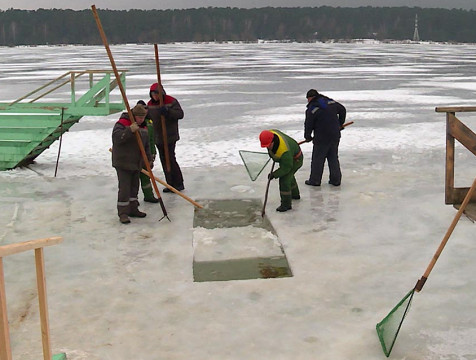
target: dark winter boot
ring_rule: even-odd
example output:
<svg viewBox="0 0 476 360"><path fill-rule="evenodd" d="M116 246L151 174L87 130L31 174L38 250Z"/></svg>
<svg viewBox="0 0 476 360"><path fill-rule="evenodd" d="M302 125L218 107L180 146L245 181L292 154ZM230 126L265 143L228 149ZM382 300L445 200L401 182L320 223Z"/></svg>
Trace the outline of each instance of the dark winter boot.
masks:
<svg viewBox="0 0 476 360"><path fill-rule="evenodd" d="M159 201L154 195L153 191L151 186L149 187L143 187L142 189L144 196L144 201L147 202L154 203L158 203ZM150 186L150 183L149 184Z"/></svg>
<svg viewBox="0 0 476 360"><path fill-rule="evenodd" d="M183 183L182 185L176 186L174 186L175 189L179 191L181 191L185 189ZM172 190L168 188L164 188L163 191L165 193L173 193L173 191Z"/></svg>
<svg viewBox="0 0 476 360"><path fill-rule="evenodd" d="M146 213L142 212L138 209L139 203L138 201L132 201L129 206L130 209L128 215L131 217L135 217L142 218L146 217Z"/></svg>
<svg viewBox="0 0 476 360"><path fill-rule="evenodd" d="M143 212L142 212L137 208L131 211L130 211L128 215L131 217L143 218L146 217L147 214Z"/></svg>
<svg viewBox="0 0 476 360"><path fill-rule="evenodd" d="M291 207L292 201L292 196L287 194L283 194L283 192L280 192L281 198L281 205L275 210L279 212L284 212L292 209L292 205Z"/></svg>
<svg viewBox="0 0 476 360"><path fill-rule="evenodd" d="M127 214L121 214L119 217L120 222L123 224L129 224L131 222Z"/></svg>
<svg viewBox="0 0 476 360"><path fill-rule="evenodd" d="M306 180L305 183L306 185L313 186L320 186L320 183L315 182L310 180Z"/></svg>
<svg viewBox="0 0 476 360"><path fill-rule="evenodd" d="M129 205L124 206L120 206L118 205L117 207L119 219L121 223L126 224L130 223L130 220L128 216L129 209Z"/></svg>
<svg viewBox="0 0 476 360"><path fill-rule="evenodd" d="M280 212L284 212L292 209L292 206L290 205L283 205L283 204L279 206L276 210L276 211Z"/></svg>
<svg viewBox="0 0 476 360"><path fill-rule="evenodd" d="M158 203L159 201L160 200L154 197L156 196L152 195L151 197L144 197L144 201L146 202L153 203Z"/></svg>

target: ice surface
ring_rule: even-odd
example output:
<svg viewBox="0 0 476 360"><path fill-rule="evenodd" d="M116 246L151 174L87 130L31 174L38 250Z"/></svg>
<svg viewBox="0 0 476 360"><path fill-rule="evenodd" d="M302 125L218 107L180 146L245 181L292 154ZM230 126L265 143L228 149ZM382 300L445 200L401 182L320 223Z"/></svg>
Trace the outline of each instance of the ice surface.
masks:
<svg viewBox="0 0 476 360"><path fill-rule="evenodd" d="M326 185L327 171L321 188L310 188L303 185L309 174L311 144L303 145L304 167L296 174L302 199L293 203L293 210L282 214L273 210L280 204L276 180L271 183L267 212L286 253L294 277L276 279L194 283L193 279L193 206L172 193L162 197L172 222L158 220L161 216L160 206L144 202L141 207L149 215L126 226L118 222L115 207L118 182L110 161L111 131L118 116L86 117L64 134L57 178L53 177L58 150L58 141L29 168L0 172L0 244L6 244L51 236L64 236L64 243L45 249L51 334L54 353L65 351L69 360L130 359L300 359L371 360L384 358L374 327L414 285L424 271L456 212L444 204L445 116L434 111L435 106L474 105L476 75L473 45L421 44L384 44L369 42L358 44L160 44L162 79L167 92L179 99L185 111L176 156L184 171L186 194L195 199L264 199L267 167L255 183L250 181L237 150L261 151L257 134L264 128L278 128L302 141L306 91L312 87L344 104L354 124L342 132L340 155L344 181L339 189ZM416 295L391 357L409 360L462 359L476 358L474 304L476 289L474 278L475 224L462 217L422 292ZM105 49L99 46L39 47L0 48L0 100L11 101L69 70L110 68ZM14 359L33 360L42 356L33 255L28 253L4 258L11 337ZM111 47L118 68L130 69L126 86L130 102L148 98L148 88L156 80L153 45L122 45ZM476 175L474 155L457 145L455 186L469 186ZM475 131L474 115L463 113L457 116Z"/></svg>
<svg viewBox="0 0 476 360"><path fill-rule="evenodd" d="M278 240L276 235L272 234L269 230L252 226L238 227L209 229L197 227L193 231L194 261L219 261L237 259L264 257L283 256L281 245Z"/></svg>

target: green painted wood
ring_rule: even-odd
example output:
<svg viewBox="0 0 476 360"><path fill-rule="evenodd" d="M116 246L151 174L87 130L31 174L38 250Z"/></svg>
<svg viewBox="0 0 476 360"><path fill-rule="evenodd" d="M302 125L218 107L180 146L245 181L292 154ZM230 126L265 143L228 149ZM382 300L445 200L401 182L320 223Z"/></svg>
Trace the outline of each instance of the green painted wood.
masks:
<svg viewBox="0 0 476 360"><path fill-rule="evenodd" d="M115 103L110 102L109 93L118 85L115 80L111 81L111 73L106 71L98 82L91 81L92 74L97 75L98 71L92 71L89 80L89 87L79 99L75 100L75 95L77 91L74 84L71 88L71 102L27 102L22 96L22 100L11 103L0 102L0 170L5 170L29 164L46 149L57 140L84 116L104 116L123 111L125 105L121 102ZM125 84L125 71L121 75L121 80ZM27 96L35 97L34 91ZM43 90L44 86L36 90ZM70 74L66 73L62 78ZM76 84L78 80L73 83Z"/></svg>

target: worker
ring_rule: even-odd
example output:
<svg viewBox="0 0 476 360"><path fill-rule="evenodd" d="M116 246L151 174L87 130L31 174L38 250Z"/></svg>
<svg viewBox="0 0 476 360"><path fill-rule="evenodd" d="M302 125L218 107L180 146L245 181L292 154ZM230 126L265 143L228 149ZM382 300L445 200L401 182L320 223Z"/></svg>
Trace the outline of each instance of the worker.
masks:
<svg viewBox="0 0 476 360"><path fill-rule="evenodd" d="M294 175L303 163L303 155L299 145L294 139L278 130L272 129L270 130L264 130L260 133L259 138L261 143L261 147L267 148L269 156L275 161L279 163L279 168L268 175L269 180L279 178L279 187L281 204L275 211L284 212L292 209L292 200L300 200L300 194L299 189Z"/></svg>
<svg viewBox="0 0 476 360"><path fill-rule="evenodd" d="M184 190L184 181L182 173L175 154L176 142L180 140L178 121L184 117L184 113L177 99L167 94L162 86L159 90L159 84L155 83L151 85L149 93L150 97L148 104L148 113L152 120L154 125L155 143L159 151L159 155L167 183L176 189L180 191ZM167 171L166 160L166 154L165 146L167 146L170 165L170 171ZM164 142L164 135L162 129L162 116L165 120L166 135L166 139ZM169 193L173 191L166 187L163 192ZM160 99L160 91L162 94L162 99Z"/></svg>
<svg viewBox="0 0 476 360"><path fill-rule="evenodd" d="M144 197L145 202L153 203L157 203L160 201L154 195L152 184L149 176L141 172L140 175L140 183L141 187ZM144 123L148 133L149 139L149 143L151 155L151 163L153 166L156 156L156 150L155 143L153 122L147 114ZM146 103L142 100L140 100L136 103L146 107Z"/></svg>
<svg viewBox="0 0 476 360"><path fill-rule="evenodd" d="M130 223L129 217L145 218L146 214L138 209L139 203L137 198L139 187L139 175L144 163L136 134L138 131L140 136L139 139L142 143L149 162L151 161L147 131L144 124L145 117L147 113L147 109L142 105L138 104L131 111L135 119L131 120L127 112L122 113L119 120L116 123L113 129L112 136L113 147L112 148L112 166L116 169L118 180L118 189L117 210L120 222L124 224Z"/></svg>
<svg viewBox="0 0 476 360"><path fill-rule="evenodd" d="M346 109L342 104L319 93L315 89L311 89L305 94L308 101L304 126L304 135L306 142L313 141L313 147L311 163L311 170L309 179L305 181L305 185L316 186L320 186L324 168L325 161L327 160L329 171L329 184L340 187L342 175L338 155L338 151L341 133L346 116Z"/></svg>

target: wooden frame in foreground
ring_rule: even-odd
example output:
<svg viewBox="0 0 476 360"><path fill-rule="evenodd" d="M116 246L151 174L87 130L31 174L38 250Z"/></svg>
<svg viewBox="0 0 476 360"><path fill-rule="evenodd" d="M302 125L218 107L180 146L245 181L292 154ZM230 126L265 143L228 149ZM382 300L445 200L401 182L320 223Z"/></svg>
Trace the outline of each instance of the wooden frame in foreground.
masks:
<svg viewBox="0 0 476 360"><path fill-rule="evenodd" d="M3 257L14 254L31 250L35 250L35 258L39 304L40 318L44 360L52 360L52 355L50 341L47 299L43 247L48 246L55 245L63 241L63 237L51 237L49 238L41 239L0 246L0 360L12 360L12 356L9 333L6 301L5 284L3 265Z"/></svg>

